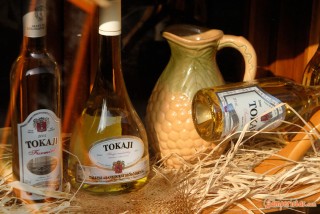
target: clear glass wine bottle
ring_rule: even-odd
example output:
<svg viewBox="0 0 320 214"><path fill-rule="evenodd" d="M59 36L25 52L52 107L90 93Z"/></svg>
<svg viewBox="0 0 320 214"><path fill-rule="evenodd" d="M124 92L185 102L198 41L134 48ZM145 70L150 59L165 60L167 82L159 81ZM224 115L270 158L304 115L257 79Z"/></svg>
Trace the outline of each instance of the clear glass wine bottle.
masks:
<svg viewBox="0 0 320 214"><path fill-rule="evenodd" d="M13 63L10 75L11 81L12 137L12 145L13 157L12 162L13 174L13 178L19 181L36 187L47 188L54 190L62 190L62 179L63 175L61 129L61 124L60 120L61 114L60 70L55 60L48 52L46 48L46 0L37 0L35 1L24 1L23 30L23 44L21 52L17 60ZM33 194L22 191L16 191L17 195L25 200L36 201L48 200L48 196Z"/></svg>
<svg viewBox="0 0 320 214"><path fill-rule="evenodd" d="M126 192L138 189L146 183L149 170L149 163L148 144L146 132L143 124L133 106L128 95L122 73L121 58L121 0L109 1L109 7L99 9L99 26L100 48L98 69L93 88L86 105L79 120L75 126L71 139L70 150L72 154L69 158L68 171L73 186L82 188L91 192L98 193L119 193Z"/></svg>
<svg viewBox="0 0 320 214"><path fill-rule="evenodd" d="M263 128L266 131L276 129L286 129L287 123L282 123L283 120L293 123L297 122L299 118L292 110L292 108L303 117L308 120L315 109L319 107L320 103L320 86L309 87L298 84L291 80L279 77L258 79L248 82L234 83L216 87L201 89L194 96L192 104L192 114L195 127L200 136L207 141L215 141L220 140L237 131L242 131L245 125L249 123L248 131L257 131ZM281 105L281 107L274 107L282 103L287 103L291 108L285 105ZM268 111L270 113L263 114Z"/></svg>

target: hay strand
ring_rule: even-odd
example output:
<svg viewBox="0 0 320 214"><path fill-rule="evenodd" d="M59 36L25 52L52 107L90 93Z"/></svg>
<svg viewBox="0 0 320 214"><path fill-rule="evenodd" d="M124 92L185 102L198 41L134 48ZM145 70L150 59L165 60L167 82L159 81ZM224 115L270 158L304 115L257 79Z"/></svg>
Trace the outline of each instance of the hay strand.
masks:
<svg viewBox="0 0 320 214"><path fill-rule="evenodd" d="M248 132L248 125L240 132L232 134L222 141L211 151L199 151L191 161L186 161L177 154L173 154L160 160L152 166L153 176L148 183L141 191L118 197L104 197L104 204L112 203L113 213L150 213L150 209L154 213L222 213L229 209L239 209L248 213L253 213L253 210L260 213L264 213L268 210L264 203L268 200L280 200L285 201L304 200L309 197L317 195L320 191L320 160L318 140L320 136L318 132L314 129L296 113L301 121L300 125L291 123L287 121L281 121L302 130L298 132L271 132L264 129L257 132ZM25 185L15 181L11 182L11 151L8 144L0 148L7 151L1 159L2 164L0 168L0 213L78 213L84 209L80 205L82 194L79 189L73 190L68 183L62 192L50 192ZM270 176L267 172L260 174L253 171L254 167L271 155L275 154L285 146L286 138L300 132L307 133L312 143L312 147L301 161L286 159L288 168ZM13 188L25 188L38 194L48 194L58 199L54 202L30 205L14 197L12 193ZM181 169L167 169L164 164L171 156L181 160ZM229 146L227 151L218 158L214 155L219 146L224 146L227 142ZM311 202L319 202L320 195ZM293 207L283 207L287 209L296 209ZM158 188L156 193L154 190L156 185ZM125 207L129 202L132 206ZM246 202L250 207L240 202ZM96 197L91 199L96 202ZM100 202L94 205L99 206ZM64 151L71 155L69 151Z"/></svg>

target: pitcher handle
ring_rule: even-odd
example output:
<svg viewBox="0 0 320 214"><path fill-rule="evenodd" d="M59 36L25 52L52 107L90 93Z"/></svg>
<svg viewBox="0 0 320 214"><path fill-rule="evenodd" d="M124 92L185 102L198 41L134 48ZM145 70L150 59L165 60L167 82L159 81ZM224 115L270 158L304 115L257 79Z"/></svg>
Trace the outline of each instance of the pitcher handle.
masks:
<svg viewBox="0 0 320 214"><path fill-rule="evenodd" d="M245 65L245 71L243 81L247 81L252 80L254 79L256 75L257 59L256 53L253 47L250 42L243 37L241 36L228 35L224 35L221 39L219 44L218 46L218 50L221 50L222 48L229 47L234 48L240 52L244 59Z"/></svg>

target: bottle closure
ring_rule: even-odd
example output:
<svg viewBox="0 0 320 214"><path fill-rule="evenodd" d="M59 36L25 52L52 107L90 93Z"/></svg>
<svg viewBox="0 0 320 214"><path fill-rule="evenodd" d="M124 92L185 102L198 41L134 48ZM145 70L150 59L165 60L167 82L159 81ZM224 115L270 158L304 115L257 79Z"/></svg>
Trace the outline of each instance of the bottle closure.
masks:
<svg viewBox="0 0 320 214"><path fill-rule="evenodd" d="M111 0L108 5L104 7L100 7L99 14L99 34L102 35L109 36L113 36L120 35L121 33L121 0Z"/></svg>
<svg viewBox="0 0 320 214"><path fill-rule="evenodd" d="M46 34L46 0L36 0L34 1L30 1L25 14L23 17L23 33L25 37L36 38L40 37L44 37Z"/></svg>

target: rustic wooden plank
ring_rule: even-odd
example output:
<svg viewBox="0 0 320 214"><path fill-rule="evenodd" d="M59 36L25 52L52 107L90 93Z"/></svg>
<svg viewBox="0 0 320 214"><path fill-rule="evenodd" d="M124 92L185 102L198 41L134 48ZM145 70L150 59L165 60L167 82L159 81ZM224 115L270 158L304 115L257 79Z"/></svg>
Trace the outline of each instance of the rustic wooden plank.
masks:
<svg viewBox="0 0 320 214"><path fill-rule="evenodd" d="M273 0L271 1L252 1L251 6L251 17L249 26L249 38L256 50L258 59L258 67L262 70L271 71L273 75L284 76L300 82L302 79L303 70L305 66L305 49L309 43L309 37L313 0L300 1L294 0L289 0L277 1Z"/></svg>
<svg viewBox="0 0 320 214"><path fill-rule="evenodd" d="M77 1L73 0L69 0L69 4L83 11L83 14L78 16L83 19L82 22L78 20L76 21L80 22L80 30L77 34L77 30L72 30L75 28L79 28L79 26L75 26L73 22L75 21L71 15L72 11L70 11L64 16L70 17L65 19L65 24L67 27L69 35L65 36L65 61L64 84L64 98L63 117L64 115L62 128L64 132L71 132L74 124L81 112L88 97L90 84L90 70L89 66L90 62L90 41L92 28L94 21L95 13L97 6L93 1L85 0ZM76 42L77 44L73 46L67 46L71 42Z"/></svg>

